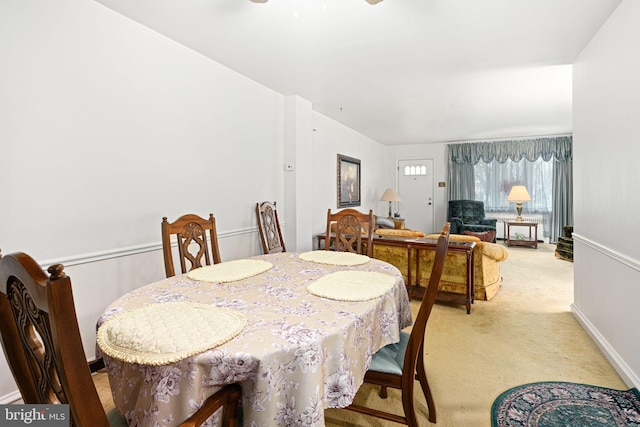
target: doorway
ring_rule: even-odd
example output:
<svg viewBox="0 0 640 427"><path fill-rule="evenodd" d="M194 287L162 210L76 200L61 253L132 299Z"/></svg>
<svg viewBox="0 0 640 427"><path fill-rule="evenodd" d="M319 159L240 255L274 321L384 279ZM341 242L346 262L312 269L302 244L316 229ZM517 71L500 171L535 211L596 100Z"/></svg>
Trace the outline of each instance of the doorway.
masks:
<svg viewBox="0 0 640 427"><path fill-rule="evenodd" d="M433 180L434 179L433 166L433 159L398 160L398 191L399 195L402 200L399 204L399 212L401 217L405 219L405 224L407 228L422 231L428 234L434 232Z"/></svg>

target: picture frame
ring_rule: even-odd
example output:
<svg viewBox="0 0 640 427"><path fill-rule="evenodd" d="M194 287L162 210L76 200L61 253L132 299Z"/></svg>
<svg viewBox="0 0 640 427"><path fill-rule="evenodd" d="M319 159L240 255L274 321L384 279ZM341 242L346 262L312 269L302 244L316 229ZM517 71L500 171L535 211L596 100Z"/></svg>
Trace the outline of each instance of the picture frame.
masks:
<svg viewBox="0 0 640 427"><path fill-rule="evenodd" d="M337 208L361 206L361 163L359 159L354 158L339 154L337 156Z"/></svg>

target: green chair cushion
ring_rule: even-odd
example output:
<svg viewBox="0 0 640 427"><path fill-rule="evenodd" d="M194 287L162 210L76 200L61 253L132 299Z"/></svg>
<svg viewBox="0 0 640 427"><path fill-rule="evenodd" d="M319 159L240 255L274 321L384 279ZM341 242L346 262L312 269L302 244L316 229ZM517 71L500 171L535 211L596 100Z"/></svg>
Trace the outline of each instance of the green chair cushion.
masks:
<svg viewBox="0 0 640 427"><path fill-rule="evenodd" d="M128 427L127 421L125 419L122 415L118 410L119 409L113 409L106 413L106 415L108 420L111 427Z"/></svg>
<svg viewBox="0 0 640 427"><path fill-rule="evenodd" d="M382 348L373 355L369 370L377 372L387 373L391 374L402 375L405 354L409 339L409 334L402 331L400 333L400 340L398 343L390 344Z"/></svg>

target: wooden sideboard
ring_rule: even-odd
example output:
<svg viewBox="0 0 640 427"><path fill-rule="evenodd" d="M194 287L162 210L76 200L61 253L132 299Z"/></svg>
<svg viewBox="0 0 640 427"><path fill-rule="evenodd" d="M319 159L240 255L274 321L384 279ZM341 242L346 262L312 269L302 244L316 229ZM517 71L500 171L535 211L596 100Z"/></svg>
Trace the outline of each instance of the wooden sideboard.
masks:
<svg viewBox="0 0 640 427"><path fill-rule="evenodd" d="M428 265L435 255L437 240L424 238L384 237L378 236L373 238L373 257L390 263L399 268L405 277L407 291L410 298L423 298L431 271L431 265ZM455 293L440 289L437 295L437 301L461 304L465 304L467 313L471 313L471 305L474 301L474 254L475 242L449 242L446 266L455 264L455 258L463 256L465 260L466 275L465 294ZM440 280L440 287L442 288L444 278Z"/></svg>

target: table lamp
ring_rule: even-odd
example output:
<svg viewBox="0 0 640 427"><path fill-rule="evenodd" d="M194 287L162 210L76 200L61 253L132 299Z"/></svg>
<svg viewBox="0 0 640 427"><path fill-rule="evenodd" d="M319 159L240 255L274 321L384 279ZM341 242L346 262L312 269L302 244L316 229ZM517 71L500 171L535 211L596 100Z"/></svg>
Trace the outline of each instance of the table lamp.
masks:
<svg viewBox="0 0 640 427"><path fill-rule="evenodd" d="M531 198L525 186L519 185L512 187L508 196L507 199L508 202L515 202L517 206L517 216L516 221L523 221L523 217L521 216L522 210L522 203L531 201Z"/></svg>
<svg viewBox="0 0 640 427"><path fill-rule="evenodd" d="M384 192L380 199L380 201L388 201L389 203L389 208L388 217L392 219L392 202L396 201L397 202L401 201L401 199L397 193L393 189L389 188L387 188Z"/></svg>

